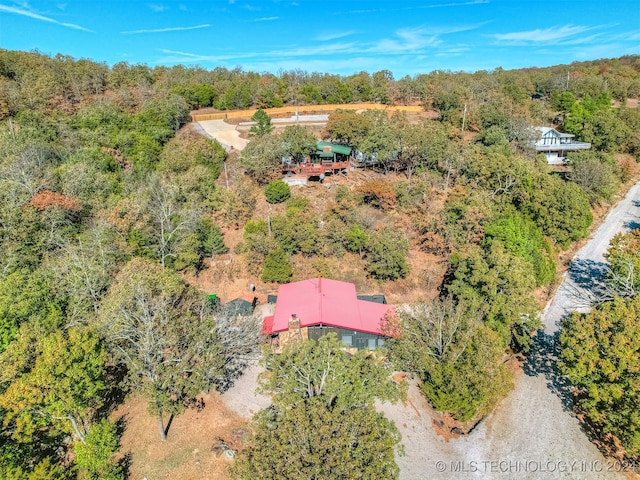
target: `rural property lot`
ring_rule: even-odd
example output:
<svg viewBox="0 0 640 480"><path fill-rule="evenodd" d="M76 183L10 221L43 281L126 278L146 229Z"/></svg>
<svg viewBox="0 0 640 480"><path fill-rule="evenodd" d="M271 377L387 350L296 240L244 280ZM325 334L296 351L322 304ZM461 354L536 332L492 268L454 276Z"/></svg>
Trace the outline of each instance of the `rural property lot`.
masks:
<svg viewBox="0 0 640 480"><path fill-rule="evenodd" d="M604 266L604 254L613 235L622 230L627 230L640 224L640 183L629 190L626 196L608 215L600 227L577 253L554 298L549 302L543 316L544 330L539 333L534 350L515 379L515 389L502 401L491 415L481 423L466 437L446 439L435 432L429 407L415 384L411 385L407 402L394 405L384 404L379 407L396 424L402 435L405 455L397 459L403 480L471 478L522 479L610 479L639 478L631 472L621 473L621 465L613 460L607 460L590 440L573 414L571 392L557 372L555 349L559 322L564 315L576 307L574 294L576 289L588 284L588 278ZM226 406L247 419L258 409L268 404L268 398L254 393L259 367L253 366L223 398ZM235 126L220 120L199 122L212 137L239 150L246 146L246 140L240 138Z"/></svg>
<svg viewBox="0 0 640 480"><path fill-rule="evenodd" d="M386 416L395 422L402 435L405 455L397 458L401 471L400 480L480 478L511 479L621 479L638 477L629 472L625 475L616 461L606 459L589 439L571 410L572 404L569 388L558 375L555 364L554 346L560 318L573 308L570 284L574 282L575 270L570 268L556 295L545 310L543 320L546 328L539 335L534 351L516 378L515 389L502 401L491 415L483 421L466 437L447 439L437 434L432 423L431 411L416 385L411 383L407 401L403 404L379 406ZM614 234L640 222L640 183L629 189L628 194L610 213L585 246L576 253L572 265L580 264L584 258L601 263L608 244ZM254 365L222 398L228 407L247 419L258 409L268 404L268 397L254 393L260 368Z"/></svg>

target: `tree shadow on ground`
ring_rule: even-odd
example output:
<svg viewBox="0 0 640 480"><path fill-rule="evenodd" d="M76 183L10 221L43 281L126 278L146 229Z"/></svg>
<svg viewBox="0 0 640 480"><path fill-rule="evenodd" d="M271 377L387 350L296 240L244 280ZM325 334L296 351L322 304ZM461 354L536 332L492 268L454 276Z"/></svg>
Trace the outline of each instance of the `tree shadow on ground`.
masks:
<svg viewBox="0 0 640 480"><path fill-rule="evenodd" d="M588 290L597 285L606 279L609 269L608 263L595 261L587 259L578 258L573 260L570 264L568 272L569 278L578 286Z"/></svg>
<svg viewBox="0 0 640 480"><path fill-rule="evenodd" d="M244 359L234 359L225 366L221 376L213 380L213 387L221 394L229 390L242 375L249 365L249 361Z"/></svg>
<svg viewBox="0 0 640 480"><path fill-rule="evenodd" d="M548 389L560 398L562 405L565 410L573 413L574 399L570 383L566 377L562 375L557 364L559 356L559 331L551 335L542 330L538 330L533 343L524 363L523 368L524 373L529 376L535 376L544 375Z"/></svg>
<svg viewBox="0 0 640 480"><path fill-rule="evenodd" d="M640 228L640 222L639 222L636 220L632 220L628 222L625 222L624 227L630 230L634 230Z"/></svg>

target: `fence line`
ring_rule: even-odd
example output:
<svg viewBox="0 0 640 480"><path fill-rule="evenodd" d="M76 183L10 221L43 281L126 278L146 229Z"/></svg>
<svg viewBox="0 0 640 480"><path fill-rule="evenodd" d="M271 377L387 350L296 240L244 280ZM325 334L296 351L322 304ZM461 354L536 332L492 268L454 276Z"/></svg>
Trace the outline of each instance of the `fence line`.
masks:
<svg viewBox="0 0 640 480"><path fill-rule="evenodd" d="M423 107L419 106L391 106L383 104L371 103L361 103L357 104L335 104L315 105L291 106L263 109L269 116L282 115L294 115L297 113L304 114L313 112L317 113L332 112L339 109L348 110L383 110L394 111L417 112L423 111ZM257 109L250 109L246 110L237 110L203 114L194 113L191 115L193 123L207 120L219 120L235 118L250 117L254 115Z"/></svg>

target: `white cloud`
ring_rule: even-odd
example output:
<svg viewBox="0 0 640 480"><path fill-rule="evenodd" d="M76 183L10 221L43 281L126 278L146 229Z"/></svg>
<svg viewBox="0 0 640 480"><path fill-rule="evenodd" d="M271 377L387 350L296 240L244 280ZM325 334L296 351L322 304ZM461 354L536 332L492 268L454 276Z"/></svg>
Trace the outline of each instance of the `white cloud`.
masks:
<svg viewBox="0 0 640 480"><path fill-rule="evenodd" d="M362 14L406 11L417 10L442 8L459 7L478 5L485 4L489 4L491 0L469 0L471 1L459 2L454 2L438 4L426 5L415 4L408 7L393 8L390 2L391 7L354 10L346 11L337 11L332 14L337 15L343 15L347 14L351 15Z"/></svg>
<svg viewBox="0 0 640 480"><path fill-rule="evenodd" d="M357 32L353 31L346 31L344 32L340 32L332 34L324 34L316 36L316 40L321 41L327 41L334 40L346 37L352 35Z"/></svg>
<svg viewBox="0 0 640 480"><path fill-rule="evenodd" d="M84 27L75 24L62 22L51 18L40 15L31 11L26 10L18 8L0 5L0 12L4 12L28 17L33 19L55 24L64 27L93 33L93 31Z"/></svg>
<svg viewBox="0 0 640 480"><path fill-rule="evenodd" d="M273 17L263 17L252 20L252 22L257 22L272 21L277 20L281 17L275 16L271 16Z"/></svg>
<svg viewBox="0 0 640 480"><path fill-rule="evenodd" d="M511 44L536 44L557 42L583 33L600 27L576 26L569 24L562 26L557 26L544 29L538 29L526 31L505 33L506 34L494 34L493 37L500 42L505 42Z"/></svg>
<svg viewBox="0 0 640 480"><path fill-rule="evenodd" d="M395 33L397 38L391 38L383 39L377 42L372 46L364 50L369 53L385 54L388 55L409 52L414 53L418 53L426 48L440 47L443 43L441 36L472 30L480 27L486 23L479 24L441 27L429 27L423 26L399 29Z"/></svg>
<svg viewBox="0 0 640 480"><path fill-rule="evenodd" d="M201 25L184 27L170 27L158 29L145 29L119 32L124 35L138 34L155 33L161 33L179 31L193 30L197 29L208 28L212 26L209 24L205 24Z"/></svg>
<svg viewBox="0 0 640 480"><path fill-rule="evenodd" d="M362 43L350 42L317 43L313 45L302 45L266 51L247 52L235 54L215 55L197 54L180 51L164 49L159 51L170 56L164 58L158 62L177 63L182 61L193 62L250 62L257 65L262 62L281 65L294 60L302 62L324 61L322 57L339 55L350 58L355 56L371 58L375 65L380 65L382 55L386 63L394 60L392 56L405 55L433 55L440 53L444 42L441 36L477 28L483 24L429 28L424 26L398 29L395 33L395 37L383 39L375 42ZM466 46L454 45L443 51L458 55L465 50ZM334 36L330 34L320 36L318 40L329 40L352 34L356 32L344 32L343 34Z"/></svg>
<svg viewBox="0 0 640 480"><path fill-rule="evenodd" d="M148 4L148 6L152 11L157 12L161 12L165 11L169 9L170 8L164 5L152 4Z"/></svg>

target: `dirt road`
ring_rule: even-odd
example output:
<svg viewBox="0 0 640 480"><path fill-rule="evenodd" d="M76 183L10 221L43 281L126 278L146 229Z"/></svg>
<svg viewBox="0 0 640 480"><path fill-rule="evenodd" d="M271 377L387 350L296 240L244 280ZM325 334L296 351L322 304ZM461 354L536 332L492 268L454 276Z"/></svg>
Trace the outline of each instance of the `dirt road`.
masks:
<svg viewBox="0 0 640 480"><path fill-rule="evenodd" d="M560 319L575 307L574 288L588 288L591 276L600 274L604 265L604 254L612 238L617 232L640 226L640 183L631 188L626 196L609 214L584 247L577 252L561 286L543 314L544 330L538 336L535 347L524 367L524 373L517 377L514 391L467 437L446 441L435 434L420 393L415 387L410 388L409 402L405 405L385 405L381 408L389 418L394 420L402 434L406 455L397 459L401 469L401 479L408 480L429 478L438 479L480 478L511 479L610 479L627 478L621 472L620 464L605 458L588 438L572 412L572 398L568 386L558 372L556 366L556 344Z"/></svg>

